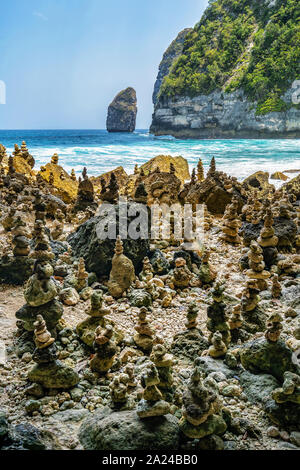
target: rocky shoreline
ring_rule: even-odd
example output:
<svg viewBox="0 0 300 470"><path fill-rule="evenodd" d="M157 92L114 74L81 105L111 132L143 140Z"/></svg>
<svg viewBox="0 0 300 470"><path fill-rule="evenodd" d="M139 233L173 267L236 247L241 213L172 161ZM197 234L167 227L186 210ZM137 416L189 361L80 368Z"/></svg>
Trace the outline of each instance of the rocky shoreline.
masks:
<svg viewBox="0 0 300 470"><path fill-rule="evenodd" d="M218 170L218 163L213 158L207 170L200 160L190 176L186 160L161 156L136 169L132 175L120 177L120 170L91 180L85 167L81 179L64 171L57 155L37 172L34 167L34 159L24 143L9 158L4 147L0 147L0 444L1 450L94 449L99 450L297 450L300 446L299 360L300 278L300 181L298 175L276 190L265 173L258 172L241 182ZM100 240L96 231L105 223L100 209L107 203L120 217L120 195L126 196L131 214L141 205L149 212L154 206L177 205L203 206L203 240L193 250L187 248L190 238L176 238L176 220L171 218L170 236L134 240L116 237L112 240ZM162 228L167 220L163 217L160 222ZM132 215L128 215L127 224L132 222Z"/></svg>

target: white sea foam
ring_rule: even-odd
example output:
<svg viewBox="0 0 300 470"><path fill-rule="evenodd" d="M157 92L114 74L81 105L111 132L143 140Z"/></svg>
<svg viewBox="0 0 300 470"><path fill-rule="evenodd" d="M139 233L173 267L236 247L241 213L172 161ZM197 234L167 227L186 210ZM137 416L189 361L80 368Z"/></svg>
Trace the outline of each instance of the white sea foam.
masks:
<svg viewBox="0 0 300 470"><path fill-rule="evenodd" d="M187 159L191 170L196 165L200 157L203 161L206 170L213 155L216 159L217 169L237 177L240 181L256 171L267 171L271 174L276 171L282 171L294 169L300 169L300 151L299 140L203 140L199 141L193 140L177 140L170 136L163 136L155 137L150 135L145 131L138 131L131 136L111 135L100 135L99 139L94 135L87 137L83 135L85 142L80 143L77 137L81 134L75 135L73 139L68 136L70 145L65 142L61 145L55 145L55 140L51 142L51 135L48 141L49 145L36 146L30 149L36 160L36 168L50 161L51 156L56 152L60 158L60 162L68 172L73 168L78 175L86 165L90 175L98 175L122 165L127 173L132 173L136 164L140 165L160 154L175 156L180 155ZM273 180L274 185L279 186L282 182ZM287 174L291 178L295 177L297 173ZM11 153L13 149L9 147L7 152Z"/></svg>

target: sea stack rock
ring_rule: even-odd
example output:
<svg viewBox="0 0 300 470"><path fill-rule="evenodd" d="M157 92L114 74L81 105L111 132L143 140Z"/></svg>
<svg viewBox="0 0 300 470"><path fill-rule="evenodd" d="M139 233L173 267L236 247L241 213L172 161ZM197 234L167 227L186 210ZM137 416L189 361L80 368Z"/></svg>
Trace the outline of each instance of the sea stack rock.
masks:
<svg viewBox="0 0 300 470"><path fill-rule="evenodd" d="M117 95L109 106L108 109L107 123L106 123L108 132L134 132L136 124L137 106L136 92L133 88L129 87L128 88L118 93Z"/></svg>

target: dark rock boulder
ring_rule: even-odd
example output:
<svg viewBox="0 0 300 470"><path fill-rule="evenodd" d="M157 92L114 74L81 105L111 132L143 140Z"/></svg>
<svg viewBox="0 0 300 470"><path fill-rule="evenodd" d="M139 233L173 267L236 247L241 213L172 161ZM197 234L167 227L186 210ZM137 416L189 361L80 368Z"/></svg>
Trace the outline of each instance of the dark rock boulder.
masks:
<svg viewBox="0 0 300 470"><path fill-rule="evenodd" d="M137 450L157 451L168 450L177 450L179 446L179 437L180 433L177 419L172 415L153 417L150 419L140 419L135 411L130 411L112 412L109 408L105 408L96 412L85 420L82 424L79 431L79 439L85 450Z"/></svg>
<svg viewBox="0 0 300 470"><path fill-rule="evenodd" d="M30 331L34 331L34 323L36 320L38 314L42 315L46 323L47 327L50 331L54 330L59 320L63 314L63 305L56 299L38 307L33 307L27 304L21 307L16 313L16 318L23 321L23 325L25 330Z"/></svg>
<svg viewBox="0 0 300 470"><path fill-rule="evenodd" d="M141 308L142 307L150 307L152 304L152 298L150 294L144 289L134 289L130 292L129 297L130 303L132 306Z"/></svg>
<svg viewBox="0 0 300 470"><path fill-rule="evenodd" d="M240 350L240 357L243 367L254 374L263 373L271 374L279 380L283 380L283 376L285 371L297 372L292 360L292 352L281 339L280 341L274 343L268 342L264 337L260 337L243 345Z"/></svg>
<svg viewBox="0 0 300 470"><path fill-rule="evenodd" d="M240 383L243 388L243 392L245 393L247 397L250 402L256 404L265 405L270 399L274 390L280 386L280 383L272 375L266 374L252 374L248 371L244 371L240 376Z"/></svg>
<svg viewBox="0 0 300 470"><path fill-rule="evenodd" d="M278 404L273 400L269 400L265 407L265 411L268 416L273 423L281 427L292 426L299 430L300 416L300 408L298 404L292 403L284 403Z"/></svg>
<svg viewBox="0 0 300 470"><path fill-rule="evenodd" d="M293 220L280 217L275 217L273 226L275 230L275 234L278 238L278 248L289 247L295 242L295 238L297 234L297 226ZM257 239L263 226L263 221L261 221L257 224L253 224L248 222L243 222L241 230L244 239L244 243L246 246L250 246L251 241Z"/></svg>
<svg viewBox="0 0 300 470"><path fill-rule="evenodd" d="M0 281L4 283L15 285L23 285L26 280L31 276L33 271L34 261L32 258L23 257L3 256L0 260Z"/></svg>
<svg viewBox="0 0 300 470"><path fill-rule="evenodd" d="M2 444L2 443L7 435L8 433L8 424L6 416L7 415L3 412L5 411L0 410L0 449Z"/></svg>
<svg viewBox="0 0 300 470"><path fill-rule="evenodd" d="M177 333L174 337L173 342L171 348L172 353L176 356L182 358L187 358L192 361L196 359L204 350L208 349L209 345L208 340L204 336L200 329L196 328L191 329Z"/></svg>
<svg viewBox="0 0 300 470"><path fill-rule="evenodd" d="M2 444L1 450L29 450L33 451L54 450L59 450L60 446L56 438L53 434L48 431L39 429L29 423L22 423L10 428L7 433Z"/></svg>
<svg viewBox="0 0 300 470"><path fill-rule="evenodd" d="M202 182L192 185L188 188L183 190L179 197L184 202L195 204L200 204L205 203L210 213L218 215L224 214L226 206L231 202L233 195L238 199L238 210L240 211L246 202L245 197L241 195L240 191L234 181L221 172L216 171L213 175L208 175L206 179ZM230 180L232 184L232 188L229 190L225 187Z"/></svg>
<svg viewBox="0 0 300 470"><path fill-rule="evenodd" d="M89 272L93 272L100 276L109 275L111 268L111 263L114 253L115 239L103 239L99 236L99 228L102 229L105 222L111 226L115 226L116 230L116 234L120 234L118 225L119 217L119 207L117 204L115 214L110 214L109 216L101 215L92 218L87 221L78 227L76 232L72 234L67 238L72 248L74 256L84 258L86 268ZM143 257L147 256L149 249L149 239L139 239L135 240L128 238L123 240L124 254L132 261L137 273L142 267ZM138 210L140 206L136 203L132 203L127 206L133 212ZM128 217L127 221L128 225L136 217Z"/></svg>
<svg viewBox="0 0 300 470"><path fill-rule="evenodd" d="M70 367L64 364L58 360L54 361L56 362L36 364L33 368L28 374L28 379L33 382L39 384L48 389L69 389L73 387L78 383L80 379L76 371Z"/></svg>
<svg viewBox="0 0 300 470"><path fill-rule="evenodd" d="M130 87L124 90L117 94L117 95L109 106L108 111L107 122L106 124L108 132L132 132L135 130L137 110L137 104L136 93L134 89Z"/></svg>
<svg viewBox="0 0 300 470"><path fill-rule="evenodd" d="M232 378L236 375L236 371L231 370L224 362L222 359L215 359L209 356L203 356L198 359L198 364L200 368L205 373L203 374L208 375L214 373L219 373L224 374L224 375L227 379Z"/></svg>
<svg viewBox="0 0 300 470"><path fill-rule="evenodd" d="M153 270L154 274L163 275L168 274L169 270L170 270L170 266L169 262L164 255L159 249L154 249L156 250L152 251L149 257Z"/></svg>

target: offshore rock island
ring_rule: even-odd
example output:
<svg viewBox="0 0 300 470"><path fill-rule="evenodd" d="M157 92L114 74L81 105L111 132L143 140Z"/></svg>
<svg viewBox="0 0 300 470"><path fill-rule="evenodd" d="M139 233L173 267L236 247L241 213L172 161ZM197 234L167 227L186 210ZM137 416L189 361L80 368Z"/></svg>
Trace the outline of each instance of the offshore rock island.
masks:
<svg viewBox="0 0 300 470"><path fill-rule="evenodd" d="M238 2L231 0L216 0L210 4L199 23L191 30L185 30L175 39L166 52L160 65L153 96L154 112L150 131L156 135L172 135L178 138L212 139L219 138L254 138L258 139L275 138L300 138L300 114L299 101L292 98L295 91L293 84L300 76L300 50L298 44L300 13L297 0L287 2L266 0L261 1L245 0Z"/></svg>
<svg viewBox="0 0 300 470"><path fill-rule="evenodd" d="M267 173L257 172L241 182L218 169L218 160L213 157L208 168L200 159L191 173L184 157L157 156L127 175L122 166L91 179L85 166L80 177L63 169L57 152L38 171L33 153L23 141L21 146L16 144L12 156L0 145L0 450L38 450L63 449L114 450L297 450L300 446L300 387L299 364L300 334L300 177L291 178L276 190ZM193 249L186 248L191 241L188 236L176 237L177 218L171 215L169 236L160 236L168 221L165 215L159 219L159 233L153 238L122 239L117 229L115 239L99 239L99 229L108 221L101 210L106 205L114 209L118 221L122 214L120 196L127 197L128 207L126 223L130 224L141 205L148 214L154 206L160 209L175 204L182 208L188 203L192 209L191 220L195 224L197 204L203 208L203 240Z"/></svg>
<svg viewBox="0 0 300 470"><path fill-rule="evenodd" d="M124 90L118 93L108 108L107 121L106 125L108 132L134 132L136 124L137 106L137 102L136 93L134 89L129 87Z"/></svg>

